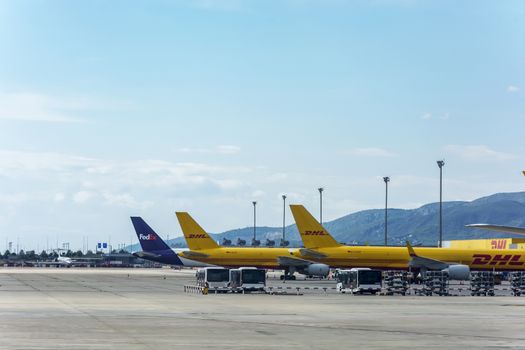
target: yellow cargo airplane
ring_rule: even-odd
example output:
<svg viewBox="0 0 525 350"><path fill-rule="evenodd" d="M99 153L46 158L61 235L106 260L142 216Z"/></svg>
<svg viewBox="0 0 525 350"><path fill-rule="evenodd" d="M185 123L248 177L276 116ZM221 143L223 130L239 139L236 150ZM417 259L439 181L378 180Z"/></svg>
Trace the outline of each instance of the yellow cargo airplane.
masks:
<svg viewBox="0 0 525 350"><path fill-rule="evenodd" d="M328 276L330 266L311 260L318 253L302 248L283 248L253 247L226 247L218 245L198 223L186 212L175 212L189 248L189 250L178 253L180 257L207 264L228 267L236 267L249 266L274 269L284 269L285 275L281 277L283 279L297 271L302 274L314 276Z"/></svg>
<svg viewBox="0 0 525 350"><path fill-rule="evenodd" d="M413 248L407 241L407 247L363 246L349 246L338 243L322 225L301 205L289 205L305 247L308 251L317 253L311 255L311 260L334 267L365 267L383 269L401 269L405 270L412 268L424 273L428 270L447 270L451 279L463 280L469 278L471 270L525 270L525 252L520 250L475 250L444 248Z"/></svg>

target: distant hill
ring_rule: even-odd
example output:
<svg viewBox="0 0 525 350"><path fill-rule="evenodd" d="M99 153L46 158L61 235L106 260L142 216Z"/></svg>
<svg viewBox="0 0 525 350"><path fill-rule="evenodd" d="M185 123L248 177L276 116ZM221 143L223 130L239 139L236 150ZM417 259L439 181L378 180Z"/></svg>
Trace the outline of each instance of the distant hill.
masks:
<svg viewBox="0 0 525 350"><path fill-rule="evenodd" d="M478 229L465 228L465 225L475 223L487 223L503 225L525 227L525 192L499 193L468 202L463 201L443 202L443 240L488 238L497 237L511 237L515 235L492 232ZM437 245L439 230L439 203L431 203L416 209L388 209L388 222L389 244L394 245L403 245L407 239L415 245ZM338 241L350 244L363 244L378 245L383 243L384 237L384 209L370 209L350 214L324 224L326 228ZM240 238L245 239L249 245L253 235L253 227L246 227L211 235L215 240L220 241L224 238L230 239L234 243ZM278 245L283 227L257 227L257 237L263 244L267 238L276 240ZM286 237L290 242L292 246L301 246L302 244L295 225L291 225L286 228ZM169 245L175 247L187 247L182 236L168 241ZM132 246L133 250L139 250L138 244Z"/></svg>

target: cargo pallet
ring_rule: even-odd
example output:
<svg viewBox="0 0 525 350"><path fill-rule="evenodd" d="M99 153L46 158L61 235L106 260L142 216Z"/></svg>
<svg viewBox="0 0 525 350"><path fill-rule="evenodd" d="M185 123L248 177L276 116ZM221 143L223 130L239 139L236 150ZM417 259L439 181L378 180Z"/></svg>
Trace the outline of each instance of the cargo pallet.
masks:
<svg viewBox="0 0 525 350"><path fill-rule="evenodd" d="M447 296L449 295L449 276L448 272L444 271L427 271L424 278L422 280L423 288L418 290L419 295L432 296L432 295Z"/></svg>
<svg viewBox="0 0 525 350"><path fill-rule="evenodd" d="M471 296L494 296L495 292L494 288L495 282L494 273L491 271L478 271L474 272L471 272Z"/></svg>
<svg viewBox="0 0 525 350"><path fill-rule="evenodd" d="M514 271L509 274L509 278L511 285L512 294L515 296L519 296L525 293L525 272L521 271Z"/></svg>
<svg viewBox="0 0 525 350"><path fill-rule="evenodd" d="M410 286L409 284L408 277L409 277L408 272L404 271L383 271L382 275L383 281L383 294L388 295L400 294L401 295L406 295Z"/></svg>

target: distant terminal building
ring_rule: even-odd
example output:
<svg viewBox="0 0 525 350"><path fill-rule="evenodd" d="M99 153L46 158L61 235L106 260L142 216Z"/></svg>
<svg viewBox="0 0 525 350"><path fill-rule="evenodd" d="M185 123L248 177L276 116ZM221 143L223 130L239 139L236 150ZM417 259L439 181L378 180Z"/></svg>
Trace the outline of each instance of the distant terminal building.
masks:
<svg viewBox="0 0 525 350"><path fill-rule="evenodd" d="M494 238L492 239L486 239L464 240L457 240L443 241L443 248L470 249L525 249L525 238Z"/></svg>

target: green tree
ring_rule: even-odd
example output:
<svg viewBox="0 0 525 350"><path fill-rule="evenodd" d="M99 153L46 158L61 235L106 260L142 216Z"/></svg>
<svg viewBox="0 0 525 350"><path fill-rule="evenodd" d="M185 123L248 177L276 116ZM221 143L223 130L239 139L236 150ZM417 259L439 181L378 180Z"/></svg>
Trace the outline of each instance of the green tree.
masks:
<svg viewBox="0 0 525 350"><path fill-rule="evenodd" d="M47 259L48 257L48 255L46 251L44 249L40 254L40 258L43 259Z"/></svg>
<svg viewBox="0 0 525 350"><path fill-rule="evenodd" d="M26 259L31 260L35 260L37 256L36 255L34 250L33 250L26 252Z"/></svg>

